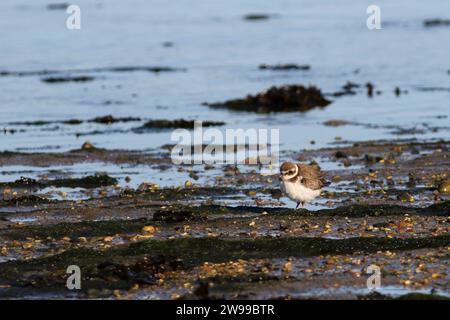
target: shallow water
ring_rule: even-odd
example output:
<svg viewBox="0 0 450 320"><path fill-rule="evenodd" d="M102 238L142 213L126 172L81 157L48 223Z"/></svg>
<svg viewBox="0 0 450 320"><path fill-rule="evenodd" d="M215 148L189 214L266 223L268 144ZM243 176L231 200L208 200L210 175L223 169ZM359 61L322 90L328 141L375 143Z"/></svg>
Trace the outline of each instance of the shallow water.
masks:
<svg viewBox="0 0 450 320"><path fill-rule="evenodd" d="M115 73L103 72L92 74L96 78L93 82L79 83L47 84L40 81L40 76L14 77L0 77L1 96L0 127L9 127L8 123L16 121L86 119L109 114L116 116L136 116L146 119L168 119L183 118L207 120L225 120L228 128L279 128L281 149L319 147L332 142L337 135L346 140L360 140L399 137L385 129L370 129L358 126L325 127L321 124L328 119L339 119L376 124L400 125L408 129L424 122L431 126L447 126L449 119L436 117L449 114L446 102L450 96L450 91L418 91L420 87L450 87L450 78L447 73L450 48L446 43L450 32L448 27L423 28L423 20L431 18L447 18L442 13L449 12L450 3L443 1L379 1L383 29L371 31L366 28L366 11L369 1L340 1L338 5L323 1L286 0L269 3L258 1L195 1L155 1L133 0L125 4L121 1L77 1L82 11L82 29L72 31L65 28L65 10L46 10L47 1L3 0L0 5L0 23L1 33L0 69L9 71L60 70L118 66L166 66L186 69L186 71L155 74L143 71ZM337 91L348 81L364 84L369 81L384 92L369 99L363 91L355 96L337 98L326 108L308 112L271 115L258 115L210 109L200 103L221 101L258 92L272 85L291 84L315 84L325 92ZM61 125L52 131L55 126L31 127L12 126L26 131L1 136L0 150L65 150L77 148L87 139L104 148L150 149L170 142L170 131L145 134L126 132L76 137L75 133L105 130L106 126L91 123L78 126ZM269 71L257 70L260 63L294 63L311 65L310 71ZM402 135L402 138L449 138L448 130L412 135ZM246 22L242 16L249 13L265 13L274 15L270 20ZM129 129L134 123L110 125L107 129ZM392 90L397 86L409 93L396 98ZM165 47L163 42L172 42L173 46Z"/></svg>

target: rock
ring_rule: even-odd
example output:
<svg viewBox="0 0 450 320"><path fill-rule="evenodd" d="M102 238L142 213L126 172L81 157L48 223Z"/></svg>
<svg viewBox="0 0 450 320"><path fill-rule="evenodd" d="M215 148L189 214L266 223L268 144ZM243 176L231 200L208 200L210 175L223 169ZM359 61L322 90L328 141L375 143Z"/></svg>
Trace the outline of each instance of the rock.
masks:
<svg viewBox="0 0 450 320"><path fill-rule="evenodd" d="M397 196L397 199L403 202L413 202L415 201L414 197L410 194L406 192L405 193L401 193L401 194Z"/></svg>
<svg viewBox="0 0 450 320"><path fill-rule="evenodd" d="M367 154L365 154L362 160L369 164L378 162L382 160L383 160L383 158L378 156L374 156Z"/></svg>
<svg viewBox="0 0 450 320"><path fill-rule="evenodd" d="M339 159L340 158L346 158L348 157L346 153L345 155L345 153L341 151L337 151L335 154L335 157Z"/></svg>
<svg viewBox="0 0 450 320"><path fill-rule="evenodd" d="M416 185L416 179L417 181L416 175L412 172L411 171L408 175L408 180L407 184L409 188L414 188Z"/></svg>
<svg viewBox="0 0 450 320"><path fill-rule="evenodd" d="M350 167L352 164L350 160L348 159L344 159L342 163L343 163L344 167Z"/></svg>
<svg viewBox="0 0 450 320"><path fill-rule="evenodd" d="M282 272L285 273L290 273L292 270L292 263L293 262L289 261L285 263L282 268Z"/></svg>
<svg viewBox="0 0 450 320"><path fill-rule="evenodd" d="M446 180L441 183L440 184L438 188L439 193L444 194L450 194L450 180Z"/></svg>
<svg viewBox="0 0 450 320"><path fill-rule="evenodd" d="M153 221L174 222L181 222L185 221L194 220L195 219L194 214L192 211L182 210L175 210L168 208L164 209L161 209L154 213L153 217Z"/></svg>
<svg viewBox="0 0 450 320"><path fill-rule="evenodd" d="M199 175L195 172L193 172L193 171L189 173L189 177L195 180L198 180L199 179Z"/></svg>
<svg viewBox="0 0 450 320"><path fill-rule="evenodd" d="M109 262L104 262L96 266L96 274L92 274L91 276L97 277L105 280L109 282L116 282L120 280L139 284L152 285L156 284L158 279L162 273L167 272L180 270L184 268L183 262L181 259L173 257L168 257L161 255L156 255L152 256L145 256L133 264L125 264Z"/></svg>
<svg viewBox="0 0 450 320"><path fill-rule="evenodd" d="M154 226L148 225L149 226L144 226L142 229L143 232L153 234L156 230Z"/></svg>
<svg viewBox="0 0 450 320"><path fill-rule="evenodd" d="M159 185L152 183L144 182L139 185L137 190L140 192L156 192L158 189L159 191Z"/></svg>
<svg viewBox="0 0 450 320"><path fill-rule="evenodd" d="M337 127L341 126L350 125L351 123L350 121L334 119L323 122L323 125L333 127Z"/></svg>
<svg viewBox="0 0 450 320"><path fill-rule="evenodd" d="M115 185L118 183L117 179L109 176L108 174L99 173L98 174L87 176L80 178L76 178L58 179L40 182L46 186L52 186L60 188L62 187L73 188L82 188L89 189L102 187Z"/></svg>
<svg viewBox="0 0 450 320"><path fill-rule="evenodd" d="M275 71L294 70L309 70L311 66L307 65L289 64L281 64L273 65L261 64L259 67L260 70L271 70Z"/></svg>
<svg viewBox="0 0 450 320"><path fill-rule="evenodd" d="M91 142L87 141L85 142L84 142L81 148L83 150L90 150L95 149L94 145Z"/></svg>
<svg viewBox="0 0 450 320"><path fill-rule="evenodd" d="M255 95L249 95L245 98L229 100L221 103L206 104L209 106L215 108L226 108L237 111L242 111L262 113L279 112L291 112L298 111L303 112L318 107L324 107L331 103L331 102L324 97L319 89L313 86L307 87L299 85L285 85L287 86L276 87L272 87L267 90Z"/></svg>
<svg viewBox="0 0 450 320"><path fill-rule="evenodd" d="M135 117L128 117L116 118L111 115L105 115L107 116L97 117L88 121L91 122L101 124L110 124L120 122L124 122L139 121L142 119Z"/></svg>
<svg viewBox="0 0 450 320"><path fill-rule="evenodd" d="M37 185L38 183L36 180L31 178L25 177L22 176L22 177L14 182L14 185L17 186L30 186Z"/></svg>

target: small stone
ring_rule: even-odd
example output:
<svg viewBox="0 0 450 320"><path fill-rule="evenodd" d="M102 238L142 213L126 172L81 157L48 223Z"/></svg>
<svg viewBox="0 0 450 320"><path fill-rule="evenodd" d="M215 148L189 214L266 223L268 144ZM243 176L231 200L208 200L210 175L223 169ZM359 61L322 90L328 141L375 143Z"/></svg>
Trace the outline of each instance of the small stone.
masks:
<svg viewBox="0 0 450 320"><path fill-rule="evenodd" d="M149 226L144 226L142 229L143 232L147 233L151 233L151 234L155 232L156 230L154 226L148 225Z"/></svg>
<svg viewBox="0 0 450 320"><path fill-rule="evenodd" d="M341 151L337 151L335 154L335 157L338 158L346 158L348 157L347 154Z"/></svg>
<svg viewBox="0 0 450 320"><path fill-rule="evenodd" d="M172 293L171 295L171 299L174 300L176 300L180 298L180 295L176 293Z"/></svg>
<svg viewBox="0 0 450 320"><path fill-rule="evenodd" d="M26 242L22 244L22 247L25 249L29 249L33 247L35 245L31 242Z"/></svg>
<svg viewBox="0 0 450 320"><path fill-rule="evenodd" d="M94 149L94 145L91 142L87 141L84 144L83 142L82 149L85 150L90 150Z"/></svg>
<svg viewBox="0 0 450 320"><path fill-rule="evenodd" d="M350 167L352 164L350 160L348 159L344 159L342 163L343 163L344 167Z"/></svg>
<svg viewBox="0 0 450 320"><path fill-rule="evenodd" d="M445 180L439 185L438 189L439 193L444 194L450 194L450 180Z"/></svg>
<svg viewBox="0 0 450 320"><path fill-rule="evenodd" d="M332 182L336 182L334 183L339 182L342 180L342 177L338 175L336 175L332 177Z"/></svg>
<svg viewBox="0 0 450 320"><path fill-rule="evenodd" d="M290 261L286 262L283 266L282 271L285 273L290 273L292 270L292 263L293 262Z"/></svg>
<svg viewBox="0 0 450 320"><path fill-rule="evenodd" d="M7 247L2 247L0 250L0 255L5 256L7 256L9 252Z"/></svg>

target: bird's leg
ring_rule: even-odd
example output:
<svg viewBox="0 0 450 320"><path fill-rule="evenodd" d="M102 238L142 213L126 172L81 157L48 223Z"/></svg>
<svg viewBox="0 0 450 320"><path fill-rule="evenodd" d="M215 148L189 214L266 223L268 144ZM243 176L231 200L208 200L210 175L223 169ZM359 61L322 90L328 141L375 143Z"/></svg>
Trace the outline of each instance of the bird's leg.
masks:
<svg viewBox="0 0 450 320"><path fill-rule="evenodd" d="M297 205L295 209L299 209L298 208L301 204L301 209L305 208L304 207L305 202L303 201L299 201L301 202L297 202Z"/></svg>

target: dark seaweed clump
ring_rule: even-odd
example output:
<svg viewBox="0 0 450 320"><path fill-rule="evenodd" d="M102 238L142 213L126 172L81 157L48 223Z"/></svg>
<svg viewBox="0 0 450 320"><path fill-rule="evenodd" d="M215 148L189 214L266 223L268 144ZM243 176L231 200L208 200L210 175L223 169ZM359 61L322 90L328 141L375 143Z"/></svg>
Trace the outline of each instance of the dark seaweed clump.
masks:
<svg viewBox="0 0 450 320"><path fill-rule="evenodd" d="M210 107L223 108L227 108L238 111L248 111L260 113L279 112L289 112L298 111L303 112L318 107L324 107L331 103L331 102L324 97L320 90L314 86L306 87L299 85L285 85L287 86L276 87L272 87L261 93L254 95L249 95L244 98L231 100L221 103L209 104Z"/></svg>
<svg viewBox="0 0 450 320"><path fill-rule="evenodd" d="M142 126L132 130L137 133L141 133L147 131L155 130L174 129L180 128L183 129L194 129L195 120L175 119L177 120L151 120L147 122ZM221 126L225 124L225 123L221 121L202 121L202 127Z"/></svg>
<svg viewBox="0 0 450 320"><path fill-rule="evenodd" d="M96 174L96 175L79 178L72 178L49 180L42 180L38 181L34 179L23 177L13 182L0 183L0 187L4 186L13 187L20 187L24 188L31 187L37 188L56 187L81 188L95 188L117 184L117 179L111 177L105 174Z"/></svg>
<svg viewBox="0 0 450 320"><path fill-rule="evenodd" d="M311 66L307 65L289 64L277 64L275 65L261 64L259 67L260 70L271 70L275 71L294 70L309 70Z"/></svg>
<svg viewBox="0 0 450 320"><path fill-rule="evenodd" d="M64 179L55 180L47 182L47 185L58 187L79 188L77 187L84 188L95 188L105 186L109 186L114 185L118 183L117 179L111 177L105 174L98 174L100 175L88 176L82 178Z"/></svg>
<svg viewBox="0 0 450 320"><path fill-rule="evenodd" d="M137 117L125 117L117 118L111 115L107 115L105 116L97 117L88 121L91 122L101 124L111 124L119 122L126 122L141 121L141 119Z"/></svg>
<svg viewBox="0 0 450 320"><path fill-rule="evenodd" d="M75 82L86 82L93 81L94 79L94 77L88 76L76 76L72 77L68 76L69 77L53 77L43 78L42 81L46 83L56 83Z"/></svg>
<svg viewBox="0 0 450 320"><path fill-rule="evenodd" d="M253 14L248 14L243 17L243 19L248 21L263 20L268 20L271 16L268 14L252 13Z"/></svg>
<svg viewBox="0 0 450 320"><path fill-rule="evenodd" d="M444 26L450 26L450 19L430 19L424 21L424 26L427 27Z"/></svg>

